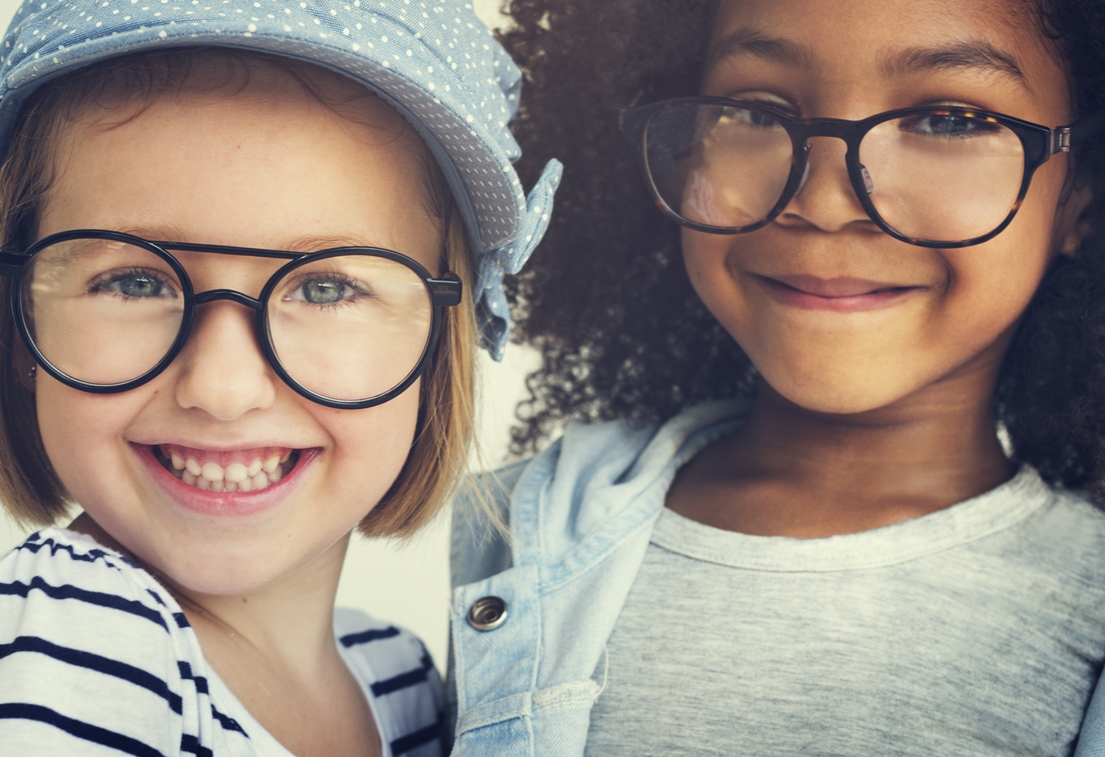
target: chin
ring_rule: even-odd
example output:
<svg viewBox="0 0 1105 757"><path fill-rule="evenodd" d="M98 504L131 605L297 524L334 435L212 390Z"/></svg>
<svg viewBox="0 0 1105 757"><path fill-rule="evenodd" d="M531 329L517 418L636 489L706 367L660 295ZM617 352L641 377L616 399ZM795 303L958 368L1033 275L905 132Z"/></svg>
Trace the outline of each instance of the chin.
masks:
<svg viewBox="0 0 1105 757"><path fill-rule="evenodd" d="M813 378L803 381L788 380L774 381L771 376L760 372L772 389L787 401L807 411L827 415L857 415L890 406L909 394L909 390L891 385L887 382L877 382L840 377Z"/></svg>
<svg viewBox="0 0 1105 757"><path fill-rule="evenodd" d="M173 545L168 552L151 555L138 555L148 569L173 585L189 593L222 596L234 596L251 594L277 581L318 555L306 555L297 560L285 550L281 552L274 551L272 544L224 543L199 546L189 549L181 549L181 545ZM318 554L325 552L326 548L319 548Z"/></svg>

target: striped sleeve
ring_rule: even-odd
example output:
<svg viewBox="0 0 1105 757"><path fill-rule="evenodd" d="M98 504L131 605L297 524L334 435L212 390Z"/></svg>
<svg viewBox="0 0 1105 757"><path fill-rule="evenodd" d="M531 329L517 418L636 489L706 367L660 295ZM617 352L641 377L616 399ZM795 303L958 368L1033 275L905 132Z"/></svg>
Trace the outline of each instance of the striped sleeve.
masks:
<svg viewBox="0 0 1105 757"><path fill-rule="evenodd" d="M147 757L190 752L184 733L186 686L173 636L174 627L187 621L171 612L152 587L148 574L115 553L100 549L92 539L57 529L38 532L0 560L0 743L5 753L28 757L63 754L77 757L126 754Z"/></svg>
<svg viewBox="0 0 1105 757"><path fill-rule="evenodd" d="M349 610L338 610L334 616L339 645L351 670L361 681L371 699L384 740L394 757L441 757L444 753L444 693L440 676L429 654L419 639L408 632L395 626L374 621L362 613Z"/></svg>

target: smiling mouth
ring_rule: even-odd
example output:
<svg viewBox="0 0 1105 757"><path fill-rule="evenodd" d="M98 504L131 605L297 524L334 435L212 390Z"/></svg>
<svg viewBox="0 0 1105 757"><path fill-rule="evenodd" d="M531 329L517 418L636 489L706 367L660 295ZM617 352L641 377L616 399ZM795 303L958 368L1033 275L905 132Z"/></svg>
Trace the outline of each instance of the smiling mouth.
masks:
<svg viewBox="0 0 1105 757"><path fill-rule="evenodd" d="M300 450L287 448L270 447L230 452L216 452L167 444L152 446L155 459L169 472L184 483L206 491L221 492L249 492L263 489L279 481L293 470L300 457Z"/></svg>
<svg viewBox="0 0 1105 757"><path fill-rule="evenodd" d="M856 297L873 296L904 292L919 288L914 286L893 284L854 278L821 279L811 276L800 275L796 276L762 277L773 284L782 286L802 294L829 299L842 299Z"/></svg>

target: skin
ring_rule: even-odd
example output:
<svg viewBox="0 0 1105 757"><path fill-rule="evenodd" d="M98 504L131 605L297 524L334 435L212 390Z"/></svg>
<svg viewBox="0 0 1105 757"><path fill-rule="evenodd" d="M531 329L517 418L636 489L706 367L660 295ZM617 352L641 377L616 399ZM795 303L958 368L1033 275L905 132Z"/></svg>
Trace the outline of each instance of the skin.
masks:
<svg viewBox="0 0 1105 757"><path fill-rule="evenodd" d="M272 371L257 346L250 311L234 302L200 305L188 345L167 370L145 386L121 394L95 395L68 388L39 371L35 384L39 422L47 452L62 481L86 512L73 526L133 555L177 596L196 632L207 660L258 721L291 751L302 756L379 754L380 743L366 699L336 652L331 622L333 602L350 532L379 500L400 471L413 438L418 410L418 383L390 403L358 412L328 409L296 395ZM256 72L245 90L229 93L184 94L159 100L132 120L93 113L67 130L60 154L60 171L40 220L39 236L74 228L122 229L148 238L266 248L314 250L346 244L372 245L400 251L440 274L441 223L426 213L421 175L414 169L413 137L395 112L365 97L365 124L342 119L288 81ZM229 450L267 446L313 450L311 459L272 509L246 516L201 514L182 507L170 487L140 461L136 446L161 443ZM279 261L182 253L197 292L225 286L256 296Z"/></svg>
<svg viewBox="0 0 1105 757"><path fill-rule="evenodd" d="M1055 155L1038 170L1019 213L1007 229L989 242L958 250L926 249L897 241L877 228L859 205L846 173L842 140L813 139L808 182L780 216L764 228L744 235L724 236L684 231L684 260L697 294L752 359L763 380L748 425L707 450L681 471L669 495L668 506L687 517L721 528L755 534L811 538L865 530L928 514L994 488L1015 473L1000 447L990 404L1001 362L1020 318L1053 258L1075 250L1081 231L1077 219L1089 196L1071 180L1068 155ZM1073 122L1063 67L1020 3L985 0L885 0L833 0L830 6L815 0L722 0L716 14L702 94L766 101L800 117L862 118L891 109L932 104L958 104L996 111L1053 128ZM905 288L889 305L854 313L802 307L772 294L777 280L798 275L825 281L847 276ZM1020 76L991 63L886 68L916 49L942 48L959 42L988 45L1016 63ZM804 60L724 43L745 31L790 44L802 52Z"/></svg>

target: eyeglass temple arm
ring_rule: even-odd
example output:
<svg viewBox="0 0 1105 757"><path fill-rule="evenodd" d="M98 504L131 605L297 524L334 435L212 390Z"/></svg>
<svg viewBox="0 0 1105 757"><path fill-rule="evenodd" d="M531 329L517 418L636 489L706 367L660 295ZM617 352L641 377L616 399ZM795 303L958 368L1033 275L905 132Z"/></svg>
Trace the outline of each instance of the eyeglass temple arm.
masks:
<svg viewBox="0 0 1105 757"><path fill-rule="evenodd" d="M647 121L647 117L642 117L640 111L634 111L632 105L628 107L619 109L617 116L617 127L625 139L632 144L636 144L640 142L643 137L644 128Z"/></svg>
<svg viewBox="0 0 1105 757"><path fill-rule="evenodd" d="M462 282L451 272L447 272L442 279L426 279L432 295L432 302L434 307L449 307L458 305L461 301L462 291Z"/></svg>
<svg viewBox="0 0 1105 757"><path fill-rule="evenodd" d="M1062 152L1068 152L1074 147L1105 130L1105 110L1101 110L1074 123L1069 126L1052 130L1050 150L1051 154Z"/></svg>
<svg viewBox="0 0 1105 757"><path fill-rule="evenodd" d="M8 250L0 250L0 276L15 278L21 274L24 266L30 258L24 253Z"/></svg>

